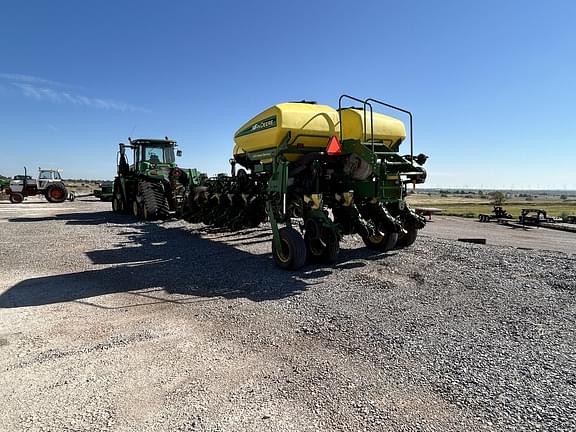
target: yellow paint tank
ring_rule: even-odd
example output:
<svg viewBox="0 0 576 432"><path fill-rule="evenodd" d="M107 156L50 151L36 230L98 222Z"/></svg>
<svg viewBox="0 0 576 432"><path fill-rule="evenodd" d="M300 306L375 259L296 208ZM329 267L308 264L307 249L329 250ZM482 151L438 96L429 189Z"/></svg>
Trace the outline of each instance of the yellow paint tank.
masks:
<svg viewBox="0 0 576 432"><path fill-rule="evenodd" d="M373 130L374 142L383 144L391 150L396 150L398 145L406 138L406 133L404 124L402 121L386 115L374 112L372 116L374 125ZM364 111L357 109L351 108L342 110L342 140L351 139L369 142L372 136L371 129L371 117L369 111L364 119ZM366 130L366 136L364 139L364 130Z"/></svg>
<svg viewBox="0 0 576 432"><path fill-rule="evenodd" d="M330 137L339 134L338 124L339 120L338 112L330 106L310 103L299 103L289 102L275 105L262 112L243 125L236 133L234 137L235 145L233 152L234 156L240 156L245 153L250 153L272 149L278 147L289 131L293 139L297 140L293 143L301 147L322 147L326 146ZM293 159L298 156L294 155L288 159Z"/></svg>

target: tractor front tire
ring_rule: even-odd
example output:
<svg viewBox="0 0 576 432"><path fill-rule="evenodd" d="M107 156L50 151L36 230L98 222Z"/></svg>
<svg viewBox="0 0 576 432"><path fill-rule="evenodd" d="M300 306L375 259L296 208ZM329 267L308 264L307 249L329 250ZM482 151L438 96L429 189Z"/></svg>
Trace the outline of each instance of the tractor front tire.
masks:
<svg viewBox="0 0 576 432"><path fill-rule="evenodd" d="M382 252L390 251L394 248L398 240L398 233L385 232L387 233L377 233L373 235L369 236L364 236L363 240L366 246L370 249L376 250Z"/></svg>
<svg viewBox="0 0 576 432"><path fill-rule="evenodd" d="M10 202L15 204L22 203L24 199L24 195L20 193L11 193L9 198Z"/></svg>
<svg viewBox="0 0 576 432"><path fill-rule="evenodd" d="M288 227L284 227L279 230L281 249L276 248L274 240L272 242L272 253L275 261L278 266L284 269L291 270L296 270L300 268L305 264L307 255L306 250L306 245L300 233L293 228Z"/></svg>
<svg viewBox="0 0 576 432"><path fill-rule="evenodd" d="M47 187L45 194L45 198L51 203L61 203L65 201L68 195L68 191L63 185L59 184L54 184Z"/></svg>

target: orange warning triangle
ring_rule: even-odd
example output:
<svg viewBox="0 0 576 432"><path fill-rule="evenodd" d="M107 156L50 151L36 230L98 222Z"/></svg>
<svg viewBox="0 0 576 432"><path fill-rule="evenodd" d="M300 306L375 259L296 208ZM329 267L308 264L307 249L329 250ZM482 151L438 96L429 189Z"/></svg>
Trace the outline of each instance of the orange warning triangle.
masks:
<svg viewBox="0 0 576 432"><path fill-rule="evenodd" d="M328 155L341 155L342 153L342 147L340 142L336 136L332 136L330 139L326 149Z"/></svg>

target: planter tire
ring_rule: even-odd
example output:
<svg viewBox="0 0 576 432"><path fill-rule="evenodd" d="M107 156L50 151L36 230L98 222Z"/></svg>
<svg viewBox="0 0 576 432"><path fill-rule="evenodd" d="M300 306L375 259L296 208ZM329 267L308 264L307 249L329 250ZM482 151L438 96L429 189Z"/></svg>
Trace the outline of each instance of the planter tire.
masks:
<svg viewBox="0 0 576 432"><path fill-rule="evenodd" d="M290 270L296 270L300 268L305 264L307 255L305 242L300 233L293 228L284 227L279 230L279 232L281 247L278 251L276 247L274 241L272 241L272 252L274 260L279 267Z"/></svg>
<svg viewBox="0 0 576 432"><path fill-rule="evenodd" d="M418 229L415 227L404 227L407 231L407 233L399 237L396 243L396 248L403 248L411 246L416 240L418 233Z"/></svg>
<svg viewBox="0 0 576 432"><path fill-rule="evenodd" d="M370 236L364 236L363 240L366 246L370 249L376 250L382 252L390 251L394 248L398 240L398 233L393 233L389 232L387 233L378 233L374 235Z"/></svg>

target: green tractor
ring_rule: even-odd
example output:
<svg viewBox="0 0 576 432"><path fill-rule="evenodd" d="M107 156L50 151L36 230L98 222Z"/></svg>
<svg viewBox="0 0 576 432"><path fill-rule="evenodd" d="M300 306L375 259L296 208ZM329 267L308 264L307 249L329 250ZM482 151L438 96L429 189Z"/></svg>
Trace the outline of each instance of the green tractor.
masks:
<svg viewBox="0 0 576 432"><path fill-rule="evenodd" d="M180 150L175 151L177 143L165 137L165 139L129 139L129 144L120 143L117 161L117 175L114 181L113 189L112 206L113 211L119 213L131 213L137 218L145 220L166 219L172 216L179 217L184 198L191 186L197 184L200 175L196 169L183 169L178 167L174 157L182 155ZM132 150L130 157L127 153L127 149Z"/></svg>

